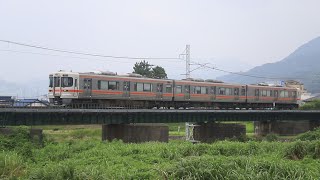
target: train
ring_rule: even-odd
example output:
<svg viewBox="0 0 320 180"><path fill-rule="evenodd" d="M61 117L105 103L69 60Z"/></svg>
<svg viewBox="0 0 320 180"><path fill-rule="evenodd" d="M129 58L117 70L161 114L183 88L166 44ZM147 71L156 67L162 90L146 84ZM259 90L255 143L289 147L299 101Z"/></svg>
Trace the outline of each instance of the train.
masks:
<svg viewBox="0 0 320 180"><path fill-rule="evenodd" d="M276 86L241 84L225 83L220 81L212 80L193 79L191 78L179 80L167 79L159 79L147 78L137 74L132 73L125 75L120 75L110 72L73 72L59 71L49 75L49 89L48 96L50 103L58 106L95 107L100 107L145 108L183 108L226 109L293 109L298 107L298 102L300 99L300 92L297 88Z"/></svg>

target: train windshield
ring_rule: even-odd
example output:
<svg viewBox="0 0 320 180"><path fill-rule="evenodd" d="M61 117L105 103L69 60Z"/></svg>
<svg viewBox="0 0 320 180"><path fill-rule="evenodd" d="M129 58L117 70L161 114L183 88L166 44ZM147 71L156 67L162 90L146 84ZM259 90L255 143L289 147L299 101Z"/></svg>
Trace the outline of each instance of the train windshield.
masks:
<svg viewBox="0 0 320 180"><path fill-rule="evenodd" d="M54 87L60 87L60 77L54 77Z"/></svg>
<svg viewBox="0 0 320 180"><path fill-rule="evenodd" d="M61 87L72 87L73 85L73 78L71 77L62 77L61 80Z"/></svg>

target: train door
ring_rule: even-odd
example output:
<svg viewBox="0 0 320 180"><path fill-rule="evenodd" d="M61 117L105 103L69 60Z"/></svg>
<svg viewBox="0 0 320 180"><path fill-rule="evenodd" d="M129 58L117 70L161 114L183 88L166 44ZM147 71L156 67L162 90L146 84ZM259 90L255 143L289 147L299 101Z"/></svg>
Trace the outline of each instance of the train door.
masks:
<svg viewBox="0 0 320 180"><path fill-rule="evenodd" d="M123 97L130 97L130 82L128 81L124 81L123 84Z"/></svg>
<svg viewBox="0 0 320 180"><path fill-rule="evenodd" d="M84 96L91 97L92 95L92 79L89 79L85 78L84 81Z"/></svg>
<svg viewBox="0 0 320 180"><path fill-rule="evenodd" d="M76 98L79 94L78 87L78 80L76 77L74 80L74 93L73 93Z"/></svg>
<svg viewBox="0 0 320 180"><path fill-rule="evenodd" d="M157 85L156 92L156 98L158 99L162 99L163 97L163 84L162 83L158 83Z"/></svg>
<svg viewBox="0 0 320 180"><path fill-rule="evenodd" d="M255 89L255 101L259 101L260 90L259 89Z"/></svg>
<svg viewBox="0 0 320 180"><path fill-rule="evenodd" d="M185 100L190 100L190 85L185 85Z"/></svg>
<svg viewBox="0 0 320 180"><path fill-rule="evenodd" d="M279 96L279 92L280 91L276 90L274 92L274 101L277 101Z"/></svg>
<svg viewBox="0 0 320 180"><path fill-rule="evenodd" d="M240 92L239 94L239 88L234 88L234 98L235 100L239 100L239 96Z"/></svg>
<svg viewBox="0 0 320 180"><path fill-rule="evenodd" d="M61 89L62 91L61 86L61 78L57 76L55 78L54 76L53 89L53 96L60 96L61 94Z"/></svg>
<svg viewBox="0 0 320 180"><path fill-rule="evenodd" d="M212 86L214 87L210 87L210 96L211 100L215 100L216 98L216 86Z"/></svg>

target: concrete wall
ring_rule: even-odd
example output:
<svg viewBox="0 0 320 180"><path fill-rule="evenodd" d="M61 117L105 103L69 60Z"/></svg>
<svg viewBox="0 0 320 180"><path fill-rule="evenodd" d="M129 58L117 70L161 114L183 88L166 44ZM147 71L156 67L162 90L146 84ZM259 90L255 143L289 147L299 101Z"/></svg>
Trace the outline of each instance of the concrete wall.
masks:
<svg viewBox="0 0 320 180"><path fill-rule="evenodd" d="M102 141L106 140L111 141L115 139L120 139L124 141L122 142L131 143L129 142L136 143L152 141L167 142L168 142L169 133L169 129L167 125L163 124L153 124L143 123L140 123L136 124L114 124L102 125Z"/></svg>
<svg viewBox="0 0 320 180"><path fill-rule="evenodd" d="M199 124L199 126L195 126L194 129L193 136L195 141L196 140L202 142L212 142L216 140L228 138L239 137L246 134L246 129L245 125L239 124L234 124L214 123L201 123L203 124Z"/></svg>

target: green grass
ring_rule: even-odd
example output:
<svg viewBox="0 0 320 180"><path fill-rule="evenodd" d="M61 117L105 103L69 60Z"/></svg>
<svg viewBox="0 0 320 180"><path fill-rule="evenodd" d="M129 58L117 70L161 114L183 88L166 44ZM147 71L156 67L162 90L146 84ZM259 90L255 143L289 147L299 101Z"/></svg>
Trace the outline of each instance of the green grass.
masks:
<svg viewBox="0 0 320 180"><path fill-rule="evenodd" d="M153 142L137 144L125 144L120 141L106 142L100 142L100 126L93 127L86 129L80 126L64 127L56 126L54 131L48 127L45 131L46 139L43 147L33 145L28 138L26 128L19 128L14 136L0 136L0 179L126 179L318 179L320 175L320 140L313 137L317 136L317 130L306 137L312 137L312 141L308 140L292 139L292 142L284 142L274 141L279 137L271 136L266 140L258 141L237 142L231 141L218 141L212 144L193 144L188 142L176 140L165 143L159 143ZM175 130L181 124L170 124L171 130ZM56 134L60 134L60 138L52 139Z"/></svg>

